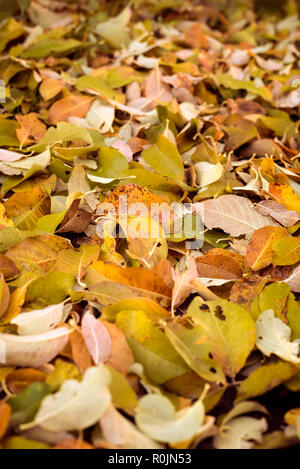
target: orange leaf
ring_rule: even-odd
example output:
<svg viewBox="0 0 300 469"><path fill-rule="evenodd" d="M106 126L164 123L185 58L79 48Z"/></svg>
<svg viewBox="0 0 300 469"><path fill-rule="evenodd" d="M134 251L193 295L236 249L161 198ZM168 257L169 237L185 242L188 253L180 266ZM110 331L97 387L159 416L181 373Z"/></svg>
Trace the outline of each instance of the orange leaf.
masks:
<svg viewBox="0 0 300 469"><path fill-rule="evenodd" d="M166 296L171 297L171 290L162 280L155 271L141 267L128 267L124 268L113 264L107 264L102 261L96 261L88 267L87 271L86 280L89 285L95 285L103 281L108 280L126 285L130 287L157 293Z"/></svg>
<svg viewBox="0 0 300 469"><path fill-rule="evenodd" d="M31 113L24 116L19 114L16 118L19 123L21 127L15 131L20 142L21 147L28 144L35 142L39 142L40 139L45 135L46 131L46 125L38 119L38 114L34 113Z"/></svg>
<svg viewBox="0 0 300 469"><path fill-rule="evenodd" d="M93 98L87 96L79 95L69 95L67 97L57 101L51 106L50 111L50 121L53 125L63 121L67 121L69 117L76 117L81 118L85 117L89 110L93 100Z"/></svg>
<svg viewBox="0 0 300 469"><path fill-rule="evenodd" d="M92 358L85 344L84 339L82 335L78 330L74 330L74 331L70 336L70 340L72 355L74 361L82 373L87 369L92 366Z"/></svg>
<svg viewBox="0 0 300 469"><path fill-rule="evenodd" d="M0 404L0 441L3 437L7 429L11 413L11 408L8 404L3 401L1 401Z"/></svg>
<svg viewBox="0 0 300 469"><path fill-rule="evenodd" d="M269 186L269 193L271 198L285 206L288 210L300 212L300 198L292 188L289 184L278 184L271 182Z"/></svg>
<svg viewBox="0 0 300 469"><path fill-rule="evenodd" d="M6 378L6 383L9 389L12 393L16 394L20 392L24 389L30 384L36 382L44 382L47 376L45 372L31 368L22 368L24 369L19 369L11 372Z"/></svg>
<svg viewBox="0 0 300 469"><path fill-rule="evenodd" d="M58 445L53 448L54 449L70 449L74 450L78 449L82 450L83 449L93 449L93 446L83 440L77 439L72 439L65 441Z"/></svg>
<svg viewBox="0 0 300 469"><path fill-rule="evenodd" d="M132 353L128 345L125 334L114 324L106 321L101 321L108 331L111 338L111 355L106 363L120 372L126 375L126 373L129 367L134 364L135 361Z"/></svg>
<svg viewBox="0 0 300 469"><path fill-rule="evenodd" d="M149 210L151 208L151 204L155 203L159 204L166 203L166 199L151 192L145 188L139 185L135 184L124 184L111 192L103 201L103 203L109 203L113 205L115 209L121 211L122 207L122 198L120 201L120 196L127 196L127 203L128 209L131 204L139 202L139 203L143 203ZM101 202L99 205L101 206Z"/></svg>
<svg viewBox="0 0 300 469"><path fill-rule="evenodd" d="M242 277L243 271L241 267L238 262L229 256L224 254L210 254L210 251L207 255L201 256L196 259L197 267L199 276L208 278L229 279L237 279Z"/></svg>
<svg viewBox="0 0 300 469"><path fill-rule="evenodd" d="M49 100L56 96L63 89L65 85L63 80L49 79L44 79L40 86L39 91L44 100Z"/></svg>
<svg viewBox="0 0 300 469"><path fill-rule="evenodd" d="M273 226L267 226L255 231L247 248L246 259L246 264L254 270L258 270L262 269L266 267L272 263L274 253L272 247L273 241L289 236L288 232L285 228Z"/></svg>

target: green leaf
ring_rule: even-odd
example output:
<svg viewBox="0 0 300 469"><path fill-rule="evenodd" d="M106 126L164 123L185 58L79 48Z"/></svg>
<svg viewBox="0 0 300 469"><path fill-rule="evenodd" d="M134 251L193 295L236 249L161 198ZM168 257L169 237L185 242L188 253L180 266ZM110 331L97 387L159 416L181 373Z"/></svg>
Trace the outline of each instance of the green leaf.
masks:
<svg viewBox="0 0 300 469"><path fill-rule="evenodd" d="M215 76L216 80L218 84L224 86L225 88L229 88L233 90L245 90L251 93L261 97L265 100L270 102L273 100L271 92L264 86L255 86L254 82L243 80L236 79L232 77L228 72L224 74L217 72Z"/></svg>
<svg viewBox="0 0 300 469"><path fill-rule="evenodd" d="M290 287L283 282L274 282L263 289L259 296L257 296L251 304L250 310L252 318L255 320L257 320L260 314L266 310L270 309L274 310L275 315L283 320L286 318L283 313L287 300L287 298L290 292Z"/></svg>
<svg viewBox="0 0 300 469"><path fill-rule="evenodd" d="M95 77L90 75L86 75L78 78L75 83L75 87L80 91L85 91L89 89L96 91L101 96L105 98L115 99L113 100L119 101L121 97L120 93L112 89L106 82L106 81L99 77Z"/></svg>
<svg viewBox="0 0 300 469"><path fill-rule="evenodd" d="M73 275L68 273L60 272L51 272L44 277L38 278L31 283L27 291L26 297L26 301L32 303L36 305L44 306L61 303L69 294L73 287L75 280Z"/></svg>
<svg viewBox="0 0 300 469"><path fill-rule="evenodd" d="M16 135L16 130L19 126L17 122L13 120L3 119L5 118L0 118L0 146L12 146L19 147L19 141Z"/></svg>
<svg viewBox="0 0 300 469"><path fill-rule="evenodd" d="M183 180L184 176L184 168L182 160L180 155L175 145L170 142L167 138L160 134L155 145L147 149L142 152L142 156L149 165L158 173L164 176L171 177L175 179Z"/></svg>
<svg viewBox="0 0 300 469"><path fill-rule="evenodd" d="M13 40L21 36L25 32L23 26L13 18L11 18L3 25L1 25L0 36L0 52L2 52L5 48L8 43Z"/></svg>
<svg viewBox="0 0 300 469"><path fill-rule="evenodd" d="M110 321L115 321L117 314L123 311L143 311L147 316L150 320L155 321L162 319L168 319L170 316L169 312L160 306L154 301L149 298L132 297L127 299L122 300L112 305L104 307L102 315L103 320Z"/></svg>
<svg viewBox="0 0 300 469"><path fill-rule="evenodd" d="M131 8L125 8L117 17L111 18L106 21L99 24L96 28L97 33L101 35L105 41L109 43L113 47L117 49L121 48L127 45L130 39L130 37L126 29L126 27L130 19L131 15Z"/></svg>
<svg viewBox="0 0 300 469"><path fill-rule="evenodd" d="M59 213L45 215L39 219L35 227L38 230L45 232L45 233L54 234L58 226L63 220L65 216L67 210L63 210L65 211L57 212Z"/></svg>
<svg viewBox="0 0 300 469"><path fill-rule="evenodd" d="M46 57L50 55L55 55L57 56L66 55L74 51L83 45L81 42L75 39L55 38L44 38L31 45L28 49L23 52L22 57L26 59L30 58L34 59L38 59Z"/></svg>
<svg viewBox="0 0 300 469"><path fill-rule="evenodd" d="M286 362L279 361L275 363L268 363L256 369L239 385L237 398L236 399L237 402L258 396L264 394L297 374L298 371L296 367Z"/></svg>
<svg viewBox="0 0 300 469"><path fill-rule="evenodd" d="M31 421L34 417L38 409L43 398L51 392L51 387L44 383L40 382L35 382L26 387L25 389L15 396L8 399L8 403L12 409L12 416L11 418L14 425L19 425L19 424Z"/></svg>
<svg viewBox="0 0 300 469"><path fill-rule="evenodd" d="M146 374L152 381L160 384L176 376L184 374L188 368L171 344L165 334L160 330L154 326L143 311L124 311L117 314L116 324L125 334L136 361L142 364Z"/></svg>
<svg viewBox="0 0 300 469"><path fill-rule="evenodd" d="M195 298L189 307L188 311L188 315L204 334L211 347L211 352L215 359L222 368L225 374L233 378L244 365L255 344L255 324L247 310L226 300L203 301L201 298Z"/></svg>
<svg viewBox="0 0 300 469"><path fill-rule="evenodd" d="M51 449L51 447L41 442L17 436L11 436L13 437L6 438L2 443L3 448L7 450L11 449L12 450L27 450L25 449L32 450L36 450Z"/></svg>
<svg viewBox="0 0 300 469"><path fill-rule="evenodd" d="M83 140L89 144L93 144L92 138L87 130L70 123L64 122L57 123L57 127L50 127L47 131L43 138L40 140L38 144L31 147L28 149L36 152L43 151L48 147L55 144L67 141Z"/></svg>
<svg viewBox="0 0 300 469"><path fill-rule="evenodd" d="M117 150L113 148L102 147L99 151L98 156L98 160L100 164L100 169L96 172L90 172L91 174L102 177L109 178L116 178L123 175L123 171L126 171L128 168L128 162L124 155L123 155Z"/></svg>
<svg viewBox="0 0 300 469"><path fill-rule="evenodd" d="M130 385L126 377L115 369L109 366L107 366L110 373L110 380L109 387L111 394L113 403L116 407L121 409L126 412L133 413L138 403L136 394L133 389Z"/></svg>
<svg viewBox="0 0 300 469"><path fill-rule="evenodd" d="M215 360L210 355L210 345L207 341L201 329L197 326L192 329L189 329L175 322L171 322L165 326L165 331L167 336L174 347L190 368L194 370L200 376L205 380L224 384L226 380L221 368Z"/></svg>

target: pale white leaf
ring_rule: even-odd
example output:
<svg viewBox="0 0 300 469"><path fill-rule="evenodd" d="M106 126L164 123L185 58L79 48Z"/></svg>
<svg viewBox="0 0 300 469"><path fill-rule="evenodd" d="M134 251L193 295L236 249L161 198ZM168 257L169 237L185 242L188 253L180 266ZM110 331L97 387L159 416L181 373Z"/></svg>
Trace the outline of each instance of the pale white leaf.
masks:
<svg viewBox="0 0 300 469"><path fill-rule="evenodd" d="M30 367L39 367L49 362L61 352L67 343L72 330L66 327L62 327L52 331L38 335L22 336L0 333L0 343L5 344L5 352L2 346L2 355L0 352L0 363L8 365Z"/></svg>
<svg viewBox="0 0 300 469"><path fill-rule="evenodd" d="M252 449L254 442L262 442L263 438L263 434L268 428L267 422L265 418L257 419L250 417L239 417L231 420L229 424L224 427L220 433L214 437L214 445L216 449Z"/></svg>
<svg viewBox="0 0 300 469"><path fill-rule="evenodd" d="M241 415L253 412L259 412L267 414L268 412L266 408L261 404L255 401L243 401L236 404L225 416L222 421L222 427L224 427L228 422Z"/></svg>
<svg viewBox="0 0 300 469"><path fill-rule="evenodd" d="M292 272L289 277L284 280L290 287L293 292L300 292L300 265L298 265Z"/></svg>
<svg viewBox="0 0 300 469"><path fill-rule="evenodd" d="M28 312L24 312L15 317L10 323L18 326L18 335L30 335L41 334L49 331L55 328L61 321L63 317L64 311L64 302L59 304L51 305L42 309L32 311Z"/></svg>
<svg viewBox="0 0 300 469"><path fill-rule="evenodd" d="M119 138L112 143L111 147L112 147L118 150L129 162L132 161L133 155L132 151L129 145L123 140Z"/></svg>
<svg viewBox="0 0 300 469"><path fill-rule="evenodd" d="M217 181L220 179L223 173L223 167L221 163L213 164L204 161L202 162L196 163L194 166L197 176L197 183L200 187L204 187Z"/></svg>
<svg viewBox="0 0 300 469"><path fill-rule="evenodd" d="M177 412L169 399L164 396L155 394L148 394L140 399L137 409L137 413L135 418L137 425L142 431L155 440L167 443L177 443L188 440L196 436L201 430L205 417L205 409L202 400L196 401L191 407L185 408Z"/></svg>
<svg viewBox="0 0 300 469"><path fill-rule="evenodd" d="M82 332L87 348L92 356L93 360L96 365L107 361L111 354L111 336L102 322L94 317L90 312L84 314L82 322Z"/></svg>
<svg viewBox="0 0 300 469"><path fill-rule="evenodd" d="M259 317L256 322L257 339L256 344L259 349L267 356L274 354L283 359L284 360L294 363L300 363L300 358L298 358L299 346L297 342L291 342L291 328L283 322L280 318L275 317L273 310L269 309L264 311Z"/></svg>
<svg viewBox="0 0 300 469"><path fill-rule="evenodd" d="M96 176L89 174L87 176L89 180L101 184L109 184L115 181L119 181L125 179L133 179L137 176L129 176L121 178L107 178Z"/></svg>
<svg viewBox="0 0 300 469"><path fill-rule="evenodd" d="M158 449L163 446L156 442L143 433L139 431L135 425L126 418L121 415L113 406L110 406L100 421L100 426L104 440L109 442L115 446L127 449Z"/></svg>
<svg viewBox="0 0 300 469"><path fill-rule="evenodd" d="M17 161L10 161L12 162L4 161L6 162L0 161L0 171L7 175L16 175L25 174L25 172L35 166L42 168L46 168L50 163L51 156L48 148L42 153L36 156L27 156Z"/></svg>
<svg viewBox="0 0 300 469"><path fill-rule="evenodd" d="M38 425L47 430L58 432L63 431L81 430L93 425L104 415L111 401L111 397L108 387L110 376L109 371L102 365L95 367L91 367L87 369L81 382L73 379L65 381L58 392L54 394L46 396L42 402L39 410L35 417L34 422L22 426L23 429Z"/></svg>
<svg viewBox="0 0 300 469"><path fill-rule="evenodd" d="M81 166L76 166L73 170L69 179L68 184L68 189L69 195L80 192L80 193L84 194L84 198L87 203L92 210L96 210L95 209L99 202L94 192L92 192L88 181L86 175L85 169Z"/></svg>
<svg viewBox="0 0 300 469"><path fill-rule="evenodd" d="M258 203L255 207L258 212L262 215L266 216L270 216L273 218L285 227L289 227L293 225L299 221L300 217L299 213L295 211L291 211L285 208L284 206L277 202L272 200L265 200Z"/></svg>
<svg viewBox="0 0 300 469"><path fill-rule="evenodd" d="M216 199L212 199L199 203L194 204L195 211L202 213L203 221L207 228L211 229L216 228L220 228L226 233L232 236L239 236L245 234L250 234L254 231L265 226L270 225L276 226L277 224L270 217L266 217L259 214L252 205L251 201L245 198L234 195L224 195Z"/></svg>
<svg viewBox="0 0 300 469"><path fill-rule="evenodd" d="M24 158L24 154L11 151L10 150L0 149L0 161L11 162L12 162L22 159L20 158Z"/></svg>
<svg viewBox="0 0 300 469"><path fill-rule="evenodd" d="M87 122L94 128L98 130L102 133L106 133L111 131L113 122L114 121L115 113L114 107L107 103L103 100L97 99L93 103L86 117Z"/></svg>

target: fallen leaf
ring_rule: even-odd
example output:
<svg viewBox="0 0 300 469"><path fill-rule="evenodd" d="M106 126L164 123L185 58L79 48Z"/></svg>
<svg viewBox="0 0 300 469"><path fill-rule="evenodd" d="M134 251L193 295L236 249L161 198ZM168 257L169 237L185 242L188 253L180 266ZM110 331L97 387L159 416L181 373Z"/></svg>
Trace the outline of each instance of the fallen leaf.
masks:
<svg viewBox="0 0 300 469"><path fill-rule="evenodd" d="M18 334L23 336L39 334L45 333L56 327L62 320L64 312L64 303L52 305L40 310L36 310L28 312L24 312L12 319L11 324L15 324L18 330Z"/></svg>
<svg viewBox="0 0 300 469"><path fill-rule="evenodd" d="M188 311L188 315L201 330L209 343L211 348L211 352L218 364L220 364L225 374L232 377L244 366L247 358L254 347L256 334L254 323L249 313L242 307L221 299L205 302L199 298L195 298L189 307Z"/></svg>
<svg viewBox="0 0 300 469"><path fill-rule="evenodd" d="M0 333L0 344L3 345L3 356L0 356L0 362L9 365L38 367L47 363L60 353L67 343L69 339L69 336L72 331L66 327L61 327L49 332L37 335L18 336L11 334Z"/></svg>
<svg viewBox="0 0 300 469"><path fill-rule="evenodd" d="M135 419L138 427L145 433L155 440L168 443L176 443L188 440L196 436L199 431L201 431L201 427L204 423L205 412L202 400L199 400L190 407L176 412L172 404L165 396L152 394L142 397L139 402Z"/></svg>
<svg viewBox="0 0 300 469"><path fill-rule="evenodd" d="M232 236L239 236L243 234L249 234L258 229L268 225L275 225L271 218L259 215L249 200L245 198L233 195L225 195L216 199L208 200L202 203L195 204L196 211L200 210L200 213L203 217L203 221L207 228L211 229L216 228L220 228L224 231Z"/></svg>
<svg viewBox="0 0 300 469"><path fill-rule="evenodd" d="M289 227L297 223L300 219L300 214L295 211L287 210L284 206L279 203L275 201L269 200L265 200L258 203L255 207L257 211L261 214L265 216L270 216L281 224L285 227Z"/></svg>
<svg viewBox="0 0 300 469"><path fill-rule="evenodd" d="M55 431L67 431L86 428L96 423L104 414L110 403L110 395L107 387L109 382L109 375L107 370L101 365L97 367L90 367L85 373L82 381L70 380L66 380L58 392L44 398L33 422L29 424L31 426L38 425L48 430ZM89 398L85 399L88 393ZM28 423L25 428L29 428Z"/></svg>
<svg viewBox="0 0 300 469"><path fill-rule="evenodd" d="M174 308L181 304L187 297L192 291L193 287L190 283L192 280L198 276L197 266L194 258L190 256L190 258L186 260L185 265L183 265L183 270L180 270L180 267L179 267L173 271L173 275L174 285L172 291L172 295L171 312L174 313Z"/></svg>
<svg viewBox="0 0 300 469"><path fill-rule="evenodd" d="M287 361L293 363L300 363L300 358L298 357L299 347L299 343L290 341L291 335L291 329L279 319L274 316L274 310L265 310L259 317L256 322L257 337L256 346L267 356L274 354Z"/></svg>
<svg viewBox="0 0 300 469"><path fill-rule="evenodd" d="M270 226L266 226L259 229L253 233L251 240L247 247L246 260L247 265L256 271L266 267L273 262L274 253L273 248L273 244L279 240L289 236L285 228Z"/></svg>
<svg viewBox="0 0 300 469"><path fill-rule="evenodd" d="M30 113L24 116L17 114L16 118L20 125L20 129L16 129L16 133L18 138L20 142L20 146L22 147L29 144L34 142L38 143L41 138L45 135L46 131L46 125L38 118L39 116L35 113Z"/></svg>
<svg viewBox="0 0 300 469"><path fill-rule="evenodd" d="M70 95L56 102L50 107L50 121L53 125L63 121L68 121L68 118L72 116L81 117L85 117L89 110L92 104L93 100L91 97L80 95Z"/></svg>
<svg viewBox="0 0 300 469"><path fill-rule="evenodd" d="M2 401L0 403L0 441L1 441L6 432L7 428L8 428L9 420L11 412L11 408L10 407L6 402Z"/></svg>
<svg viewBox="0 0 300 469"><path fill-rule="evenodd" d="M109 334L106 328L102 323L102 321L97 320L90 312L86 312L83 317L82 322L82 333L88 350L93 358L94 363L98 365L107 361L111 354L111 339Z"/></svg>

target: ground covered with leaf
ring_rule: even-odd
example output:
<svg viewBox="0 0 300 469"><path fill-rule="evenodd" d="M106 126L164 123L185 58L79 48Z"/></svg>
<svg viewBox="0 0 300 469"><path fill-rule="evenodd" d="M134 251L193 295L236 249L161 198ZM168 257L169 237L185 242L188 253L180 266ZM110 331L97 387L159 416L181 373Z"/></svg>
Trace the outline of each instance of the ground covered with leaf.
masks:
<svg viewBox="0 0 300 469"><path fill-rule="evenodd" d="M116 448L135 449L158 448L237 449L290 447L299 444L300 432L300 161L300 51L299 2L225 0L221 1L136 0L131 2L86 0L0 0L0 69L1 87L0 138L0 447L5 449L32 448Z"/></svg>

